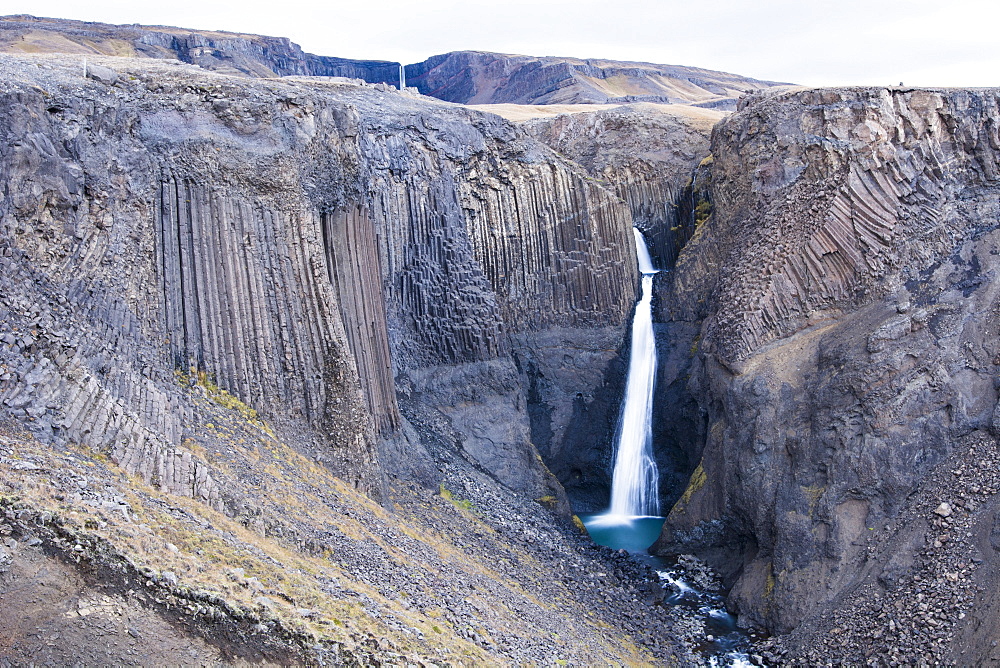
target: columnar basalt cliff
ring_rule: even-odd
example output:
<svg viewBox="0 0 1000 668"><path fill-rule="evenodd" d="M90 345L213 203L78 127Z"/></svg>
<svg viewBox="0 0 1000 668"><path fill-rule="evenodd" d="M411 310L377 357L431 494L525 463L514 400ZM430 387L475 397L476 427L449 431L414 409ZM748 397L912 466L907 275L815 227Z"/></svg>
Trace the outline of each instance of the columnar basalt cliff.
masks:
<svg viewBox="0 0 1000 668"><path fill-rule="evenodd" d="M5 349L10 376L4 384L3 403L17 415L31 416L33 430L47 439L71 440L108 452L126 469L173 492L203 497L223 508L204 461L182 446L192 415L179 381L207 382L274 416L298 418L313 429L317 446L335 459L334 468L361 487L377 493L379 474L369 419L359 401L357 369L344 343L344 333L324 263L319 217L301 191L300 176L288 150L295 141L294 113L273 118L275 104L232 89L206 93L177 80L154 84L167 104L143 95L147 81L136 80L110 89L94 80L47 90L29 86L6 95L4 243L8 278L4 323L10 345ZM216 115L202 111L225 96L231 100ZM327 134L328 150L336 152L340 136ZM287 135L270 123L288 121Z"/></svg>
<svg viewBox="0 0 1000 668"><path fill-rule="evenodd" d="M730 600L744 621L784 633L857 592L886 606L871 613L888 629L893 591L916 593L944 573L921 571L929 545L965 538L949 533L951 521L932 513L937 502L956 503L955 491L930 486L935 465L960 466L970 438L992 441L996 407L998 196L998 94L994 91L838 89L751 96L714 130L708 186L713 209L682 253L660 306L673 323L674 346L691 350L689 391L699 400L705 422L705 440L691 445L698 466L686 493L671 512L657 551L698 549L710 555L735 583ZM988 491L977 502L963 503L971 526L993 526L997 490L971 473L973 487ZM968 596L950 602L958 612L947 617L948 638L977 621ZM954 577L986 592L996 592L991 569L971 566ZM947 657L956 646L921 644L919 630L903 656ZM996 552L969 546L968 559L995 563ZM929 500L913 495L919 489L937 489ZM892 628L910 628L897 614ZM870 634L867 621L855 630ZM701 323L697 338L689 323Z"/></svg>
<svg viewBox="0 0 1000 668"><path fill-rule="evenodd" d="M727 115L720 111L680 105L635 104L601 111L573 113L527 121L524 125L532 135L584 167L590 175L607 184L628 204L634 223L648 238L651 251L663 269L671 267L693 231L680 210L693 171L709 153L709 138L713 126Z"/></svg>
<svg viewBox="0 0 1000 668"><path fill-rule="evenodd" d="M136 77L110 86L90 80L82 90L99 106L94 113L81 106L76 92L20 93L8 108L12 147L6 165L9 264L38 273L29 285L51 284L65 298L93 302L94 340L71 364L37 341L5 386L7 405L36 417L38 431L113 449L114 456L153 481L185 436L177 379L197 374L270 417L299 418L317 434L316 449L342 453L335 468L371 491L378 487L371 426L386 436L401 427L394 376L429 409L447 413L468 452L509 485L545 495L562 493L536 459L513 354L554 328L566 332L561 346L576 348L573 338L596 328L620 339L634 291L628 212L617 199L499 118L441 107L428 114L426 101L355 87L236 88L224 78L200 83L169 75L162 83ZM186 464L180 478L198 480L193 493L213 495L210 476L190 453L176 452ZM27 332L43 314L12 308L9 328ZM153 398L134 401L131 393L148 385ZM116 262L126 256L134 270L125 273ZM70 406L67 415L48 406Z"/></svg>
<svg viewBox="0 0 1000 668"><path fill-rule="evenodd" d="M53 555L89 560L105 585L133 597L129 582L144 581L163 610L213 620L200 628L212 646L237 637L220 656L311 657L339 663L416 660L483 662L640 662L689 654L655 631L674 625L660 606L623 613L619 604L579 598L591 588L564 583L611 572L624 589L612 600L633 601L647 572L589 543L570 528L563 489L541 461L532 440L544 420L558 433L578 415L530 413L525 361L547 356L576 359L575 391L590 396L603 388L603 369L617 354L637 288L628 209L612 192L502 118L378 86L308 79L250 80L157 61L91 58L86 79L76 57L2 57L4 86L0 251L5 289L0 292L0 475L7 541L0 556L0 583L5 587L44 557L21 546L41 545ZM569 611L556 613L530 598L521 582ZM573 565L549 585L544 563ZM379 499L405 518L397 520L360 493ZM105 660L104 648L89 643L90 659ZM652 651L628 649L633 635Z"/></svg>
<svg viewBox="0 0 1000 668"><path fill-rule="evenodd" d="M725 115L719 111L678 105L639 104L598 111L583 111L532 119L522 123L529 133L582 166L590 175L617 193L629 208L633 224L643 231L658 267L669 270L694 230L693 218L683 207L691 173L709 152L709 136L713 125ZM573 423L566 423L571 433L554 438L546 462L565 484L571 483L574 501L580 506L600 510L608 497L607 443L611 442L621 400L620 394L607 392L585 401L575 400L571 391L577 375L566 371L561 359L550 359L536 365L537 402L546 407L566 405L586 416L586 433L601 435L587 440L572 435ZM662 483L661 498L670 499L678 494L690 472L683 447L694 438L693 427L683 416L697 411L676 372L674 356L661 335L659 378L656 405L668 407L654 423L656 451ZM621 370L617 365L597 367L609 375L619 387Z"/></svg>

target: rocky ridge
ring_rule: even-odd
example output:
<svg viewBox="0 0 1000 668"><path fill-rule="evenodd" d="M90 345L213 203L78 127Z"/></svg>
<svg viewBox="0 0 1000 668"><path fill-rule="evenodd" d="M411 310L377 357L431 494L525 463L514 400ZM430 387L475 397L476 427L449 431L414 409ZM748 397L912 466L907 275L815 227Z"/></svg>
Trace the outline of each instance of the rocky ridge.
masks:
<svg viewBox="0 0 1000 668"><path fill-rule="evenodd" d="M307 53L287 38L161 26L119 25L19 15L0 17L0 51L24 54L53 53L140 58L173 59L229 74L262 77L298 75L343 77L399 83L398 63L383 61L369 61L319 56Z"/></svg>
<svg viewBox="0 0 1000 668"><path fill-rule="evenodd" d="M690 67L589 59L526 56L472 51L462 51L433 56L422 62L405 65L406 82L426 95L463 104L505 103L528 104L621 104L639 102L692 104L709 108L734 109L737 97L748 90L779 85L742 76ZM0 18L0 51L12 53L65 53L181 60L210 70L259 77L298 75L353 78L373 83L386 83L399 87L401 63L321 56L307 53L286 38L158 26L118 25L17 15Z"/></svg>
<svg viewBox="0 0 1000 668"><path fill-rule="evenodd" d="M923 567L935 578L943 575L914 555L925 545L921 536L901 545L898 531L917 532L924 519L900 520L911 494L931 487L931 470L942 461L961 462L960 444L973 437L992 444L995 412L997 199L996 91L839 89L794 91L751 96L713 131L712 156L699 181L712 208L682 253L660 303L674 348L689 351L688 388L700 408L690 419L704 421L703 437L691 444L692 461L700 462L682 499L671 512L656 551L695 550L723 570L734 586L729 599L744 623L784 634L819 615L849 616L861 625L850 597L883 595L896 581L915 582ZM951 652L947 642L932 649L925 643L898 647L902 661L928 660ZM965 466L970 485L989 490L988 472ZM953 639L970 633L971 618L956 615ZM989 565L997 558L991 549L980 556ZM885 568L882 579L865 574ZM994 511L983 509L986 524Z"/></svg>
<svg viewBox="0 0 1000 668"><path fill-rule="evenodd" d="M639 102L692 105L715 109L732 110L738 97L749 90L784 85L730 74L682 66L557 57L541 57L471 51L461 51L432 57L421 63L406 66L407 84L416 86L422 93L450 101L468 104L489 104L508 103L532 105L565 104L622 104Z"/></svg>

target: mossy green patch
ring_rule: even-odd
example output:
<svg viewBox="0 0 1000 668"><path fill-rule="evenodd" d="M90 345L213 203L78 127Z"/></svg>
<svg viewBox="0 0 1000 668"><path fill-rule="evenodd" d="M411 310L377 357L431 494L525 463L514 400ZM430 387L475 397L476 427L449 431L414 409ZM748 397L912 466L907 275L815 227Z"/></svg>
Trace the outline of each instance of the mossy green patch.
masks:
<svg viewBox="0 0 1000 668"><path fill-rule="evenodd" d="M443 484L439 484L439 492L441 497L451 502L458 509L474 515L479 515L478 511L473 503L469 500L455 497L451 491L446 488Z"/></svg>
<svg viewBox="0 0 1000 668"><path fill-rule="evenodd" d="M685 504L689 503L693 495L703 487L707 481L707 476L700 462L692 474L687 487L680 500Z"/></svg>

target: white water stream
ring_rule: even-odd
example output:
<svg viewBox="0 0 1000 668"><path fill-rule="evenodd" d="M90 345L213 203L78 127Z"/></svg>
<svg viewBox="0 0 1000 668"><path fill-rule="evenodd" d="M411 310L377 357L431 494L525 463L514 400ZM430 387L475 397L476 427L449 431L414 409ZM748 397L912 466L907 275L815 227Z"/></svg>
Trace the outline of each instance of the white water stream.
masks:
<svg viewBox="0 0 1000 668"><path fill-rule="evenodd" d="M638 266L641 275L641 293L633 318L631 348L625 395L615 442L615 455L610 508L602 514L581 516L594 541L613 548L644 551L658 534L664 518L659 517L658 472L652 453L652 408L657 361L651 309L653 278L658 271L653 265L644 238L638 229L633 228ZM749 644L744 633L737 629L734 618L726 612L721 594L696 590L672 570L658 570L660 578L673 592L667 602L696 610L706 627L706 635L700 651L704 651L712 668L751 668L755 666L746 653ZM639 547L632 545L637 539Z"/></svg>
<svg viewBox="0 0 1000 668"><path fill-rule="evenodd" d="M656 367L656 355L651 308L653 277L658 270L653 267L646 243L640 231L633 227L638 264L641 275L641 297L636 306L633 321L630 358L624 402L617 433L610 508L601 519L605 523L627 523L637 517L659 515L658 482L658 471L652 455L651 431L653 395Z"/></svg>

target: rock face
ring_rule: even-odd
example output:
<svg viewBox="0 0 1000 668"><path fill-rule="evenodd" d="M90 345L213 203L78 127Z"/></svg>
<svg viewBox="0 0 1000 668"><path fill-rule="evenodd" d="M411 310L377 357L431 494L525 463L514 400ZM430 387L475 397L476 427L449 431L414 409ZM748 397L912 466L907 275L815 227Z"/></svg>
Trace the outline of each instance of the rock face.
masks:
<svg viewBox="0 0 1000 668"><path fill-rule="evenodd" d="M542 463L531 439L547 432L585 438L586 416L532 402L541 382L538 360L559 360L570 372L557 380L584 402L602 391L636 295L629 207L580 168L500 117L375 85L305 79L259 80L156 60L89 58L86 72L76 56L6 56L0 60L0 613L33 617L9 628L12 661L79 657L124 663L142 652L154 663L190 637L191 658L360 665L693 663L691 651L674 640L685 632L652 571L629 556L595 545L569 525L564 491ZM92 634L97 624L127 641L106 643Z"/></svg>
<svg viewBox="0 0 1000 668"><path fill-rule="evenodd" d="M525 56L472 51L463 51L440 55L406 67L407 84L415 86L424 94L463 104L512 103L521 104L576 104L580 103L617 104L640 102L688 104L719 109L733 109L738 97L747 90L772 86L777 84L699 68L587 59Z"/></svg>
<svg viewBox="0 0 1000 668"><path fill-rule="evenodd" d="M40 53L64 53L181 60L210 70L261 77L296 75L327 76L355 78L373 82L386 82L399 85L399 64L394 62L354 60L308 54L287 38L158 26L118 25L17 15L0 18L0 51L25 54Z"/></svg>
<svg viewBox="0 0 1000 668"><path fill-rule="evenodd" d="M672 267L680 251L692 233L684 209L685 190L694 170L709 153L709 138L713 126L726 116L725 112L682 105L634 104L606 110L573 113L527 121L523 125L532 135L585 168L590 175L605 183L627 203L635 225L646 234L651 251L663 269Z"/></svg>
<svg viewBox="0 0 1000 668"><path fill-rule="evenodd" d="M218 80L202 85L190 78L142 79L143 72L115 86L71 75L62 64L28 63L7 59L4 66L31 72L45 85L14 84L4 94L5 138L0 166L6 194L3 204L5 378L1 400L8 414L28 420L41 438L84 443L111 456L127 470L171 492L202 498L220 509L225 505L206 465L185 445L193 415L181 389L188 383L223 389L276 420L285 416L308 427L309 438L332 459L334 468L361 488L378 493L380 475L370 419L361 401L358 373L348 346L324 257L321 208L302 191L305 176L291 156L312 138L312 149L336 157L344 140L333 118L317 135L314 119L295 115L299 106Z"/></svg>
<svg viewBox="0 0 1000 668"><path fill-rule="evenodd" d="M643 230L658 267L668 270L695 228L685 205L685 185L694 169L709 152L709 136L712 126L726 114L718 111L678 105L637 104L608 110L571 113L522 123L529 133L584 167L591 176L608 185L628 206L634 225ZM567 433L548 440L535 437L535 444L552 443L543 453L550 468L565 484L576 507L600 511L609 498L609 446L613 441L622 397L609 391L585 401L575 397L574 385L580 373L554 355L535 364L544 382L537 383L536 405L555 408L556 414L573 410L583 418L577 422L558 421L568 425ZM661 331L656 405L674 407L669 413L663 412L654 423L654 450L657 456L661 482L660 499L674 499L684 487L690 468L684 449L694 437L691 425L676 416L698 411L683 382L677 380L675 354ZM611 356L600 364L590 364L591 370L613 374L614 388L622 386L624 369ZM610 354L617 344L613 338L606 345Z"/></svg>
<svg viewBox="0 0 1000 668"><path fill-rule="evenodd" d="M935 465L946 460L964 438L994 439L997 396L998 193L998 92L987 90L838 89L749 96L738 112L715 127L712 143L713 160L700 180L712 209L682 253L660 301L676 350L690 350L688 391L699 401L703 437L690 443L691 460L700 462L682 499L674 506L655 551L698 550L726 572L734 586L729 600L743 621L783 634L869 584L865 598L944 573L921 571L916 554L937 537L922 527L944 499L912 501ZM991 525L997 499L990 493L977 520ZM984 575L978 585L995 592L997 583ZM996 552L984 551L971 556L996 561Z"/></svg>
<svg viewBox="0 0 1000 668"><path fill-rule="evenodd" d="M532 361L541 355L573 360L582 369L571 389L582 398L604 390L604 368L616 354L635 294L629 211L614 195L502 119L373 87L341 84L252 84L166 65L144 69L132 61L111 84L81 76L57 58L4 61L33 75L47 93L26 83L7 93L3 249L6 281L3 403L13 416L30 418L42 440L85 442L154 484L225 507L208 467L184 445L192 410L182 397L185 383L221 391L311 444L307 449L364 490L377 493L381 480L375 442L388 444L384 464L391 470L432 466L406 419L439 429L507 485L538 497L565 498L531 443L542 422L558 435L575 419L570 411L527 411ZM396 391L403 393L409 414L400 411Z"/></svg>

